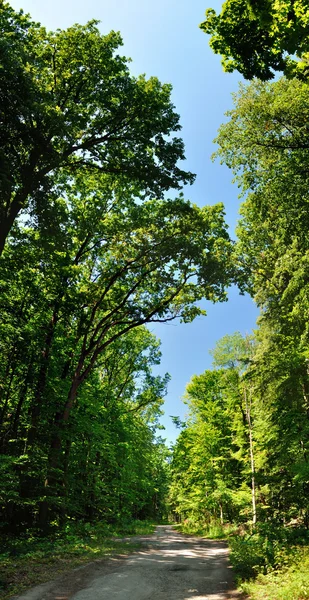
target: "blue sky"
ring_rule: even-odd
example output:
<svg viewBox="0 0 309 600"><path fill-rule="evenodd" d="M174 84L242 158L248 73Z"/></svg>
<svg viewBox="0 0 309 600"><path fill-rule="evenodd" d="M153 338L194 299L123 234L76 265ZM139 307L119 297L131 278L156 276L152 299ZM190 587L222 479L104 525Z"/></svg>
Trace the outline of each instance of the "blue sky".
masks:
<svg viewBox="0 0 309 600"><path fill-rule="evenodd" d="M237 187L231 183L232 176L228 169L216 162L212 164L210 156L214 150L213 140L227 110L232 106L231 92L237 91L240 75L223 73L219 57L214 55L208 45L207 36L197 27L203 19L206 8L211 7L219 11L221 3L216 0L158 0L151 2L144 0L47 0L10 0L11 5L16 9L22 8L49 29L65 28L75 23L83 23L94 18L101 21L100 28L103 34L113 29L121 32L124 44L121 54L132 58L131 71L136 74L144 73L148 76L155 75L163 82L170 82L173 87L172 99L180 116L183 129L181 134L185 142L187 161L185 167L198 175L194 185L185 189L185 196L199 205L223 202L226 209L226 218L233 236L239 204ZM151 329L162 339L162 358L160 373L170 372L172 378L165 404L165 416L162 421L166 428L162 434L169 441L175 440L177 433L168 415L178 415L183 419L187 408L181 401L186 385L193 374L201 373L212 365L209 351L223 335L237 331L244 333L249 332L255 327L257 309L249 297L240 296L236 289L231 289L228 303L213 305L205 303L208 315L197 319L191 324L185 325L175 324L157 325Z"/></svg>

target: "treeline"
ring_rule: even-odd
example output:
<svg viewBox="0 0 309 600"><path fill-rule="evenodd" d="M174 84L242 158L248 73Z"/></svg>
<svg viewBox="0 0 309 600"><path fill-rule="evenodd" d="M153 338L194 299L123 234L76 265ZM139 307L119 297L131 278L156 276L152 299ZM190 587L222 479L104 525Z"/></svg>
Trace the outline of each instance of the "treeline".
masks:
<svg viewBox="0 0 309 600"><path fill-rule="evenodd" d="M185 392L190 414L175 445L172 464L173 474L171 501L176 514L208 521L214 517L226 521L258 523L299 524L309 528L309 343L308 317L309 301L309 170L309 133L308 52L309 48L308 7L303 1L295 4L289 0L279 3L258 4L241 0L226 0L219 15L209 8L201 28L211 36L210 44L215 52L221 54L225 71L239 70L252 83L240 85L239 92L234 95L234 108L227 113L228 121L219 128L215 157L232 169L243 199L233 257L238 270L238 287L250 294L261 310L257 328L252 336L233 335L224 337L213 350L214 368L192 379ZM276 71L283 71L284 76L272 83Z"/></svg>
<svg viewBox="0 0 309 600"><path fill-rule="evenodd" d="M178 423L182 430L174 447L171 470L170 504L183 531L230 537L231 559L242 591L255 600L260 598L296 600L309 597L308 567L309 491L309 350L308 310L309 288L309 240L308 236L309 190L308 164L309 134L308 126L309 108L308 78L309 16L307 3L291 1L260 3L243 0L226 0L219 15L210 8L200 28L211 35L210 44L215 53L221 54L223 67L227 73L236 70L253 83L240 85L239 92L234 95L234 108L227 113L227 122L219 128L216 156L233 171L242 199L234 256L240 290L248 292L260 308L257 328L252 335L228 335L221 339L213 351L213 368L193 377L187 387L185 397L189 410L187 421ZM283 72L284 76L271 83L276 71Z"/></svg>
<svg viewBox="0 0 309 600"><path fill-rule="evenodd" d="M153 375L151 367L160 361L159 343L145 326L152 322L163 322L178 318L189 323L200 311L196 302L204 297L214 301L224 300L226 287L234 278L231 247L221 205L199 209L182 197L168 200L165 193L195 179L177 165L184 157L183 141L173 134L180 130L179 119L170 100L171 87L153 78L131 76L126 59L117 53L122 40L118 34L101 35L95 21L50 33L5 2L0 9L1 43L1 176L0 343L1 349L0 382L1 519L6 531L60 526L67 518L104 521L161 516L164 511L163 502L166 485L166 448L154 435L168 378Z"/></svg>
<svg viewBox="0 0 309 600"><path fill-rule="evenodd" d="M294 354L295 371L280 371L287 368L286 358L275 353L277 366L271 353L268 338L262 340L236 333L219 341L213 352L214 368L192 378L186 389L185 400L189 407L189 414L187 423L179 423L182 429L175 446L171 465L172 479L170 490L171 507L178 520L205 526L217 521L223 525L234 523L254 526L265 523L281 526L291 524L309 528L308 476L308 406L303 392L308 380L306 363Z"/></svg>
<svg viewBox="0 0 309 600"><path fill-rule="evenodd" d="M255 82L242 86L235 98L235 108L228 114L229 118L219 131L217 156L233 170L245 199L242 205L235 256L243 273L243 289L252 294L261 310L257 329L253 337L242 338L239 333L222 339L214 351L214 369L193 378L187 389L190 417L177 442L173 461L174 479L172 499L176 511L184 515L215 515L225 520L290 522L294 520L309 527L309 395L308 340L309 257L308 232L309 199L308 160L309 136L308 131L309 99L307 82L283 78L274 83Z"/></svg>

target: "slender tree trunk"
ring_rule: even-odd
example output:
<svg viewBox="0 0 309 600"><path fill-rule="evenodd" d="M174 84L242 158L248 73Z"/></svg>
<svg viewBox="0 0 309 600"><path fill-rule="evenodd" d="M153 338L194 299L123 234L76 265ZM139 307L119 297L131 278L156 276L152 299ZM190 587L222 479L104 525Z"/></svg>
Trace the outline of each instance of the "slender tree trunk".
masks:
<svg viewBox="0 0 309 600"><path fill-rule="evenodd" d="M46 387L48 367L51 349L56 328L59 318L59 313L67 287L68 282L68 278L64 277L61 283L59 293L54 305L53 313L47 328L44 348L42 352L42 359L37 382L36 394L32 409L31 418L31 426L28 435L28 441L29 445L32 445L35 439L40 416L44 392ZM86 237L74 259L74 264L78 264L83 251L86 247L89 240L89 236ZM69 371L72 356L73 352L71 352L67 361L64 366L61 376L63 380L67 375Z"/></svg>
<svg viewBox="0 0 309 600"><path fill-rule="evenodd" d="M223 526L224 523L223 508L223 506L221 502L220 503L220 521Z"/></svg>
<svg viewBox="0 0 309 600"><path fill-rule="evenodd" d="M62 430L69 418L71 410L76 400L77 392L80 384L78 376L75 375L70 389L68 395L66 403L62 414L57 413L55 420L55 433L52 439L51 444L51 451L49 464L54 469L58 467L60 450L61 450L62 436Z"/></svg>
<svg viewBox="0 0 309 600"><path fill-rule="evenodd" d="M6 415L7 408L9 401L10 397L10 393L13 381L17 366L18 365L14 364L11 371L10 378L8 384L1 413L0 422L0 426L2 426L4 420Z"/></svg>
<svg viewBox="0 0 309 600"><path fill-rule="evenodd" d="M64 455L63 481L63 502L61 508L60 516L59 520L60 526L65 524L67 513L69 487L68 483L69 465L70 454L72 442L71 438L66 440Z"/></svg>
<svg viewBox="0 0 309 600"><path fill-rule="evenodd" d="M31 358L28 368L25 380L20 393L18 404L15 411L13 423L12 428L12 436L13 438L17 437L18 426L19 424L19 420L22 408L23 405L26 397L28 386L31 380L31 374L33 363Z"/></svg>
<svg viewBox="0 0 309 600"><path fill-rule="evenodd" d="M251 464L251 477L252 499L252 522L254 526L257 520L256 513L256 502L255 479L255 471L254 450L253 446L252 425L251 418L252 396L252 392L251 387L249 393L249 401L248 399L246 386L244 391L247 419L249 435L250 462Z"/></svg>
<svg viewBox="0 0 309 600"><path fill-rule="evenodd" d="M8 211L2 211L0 222L0 255L1 257L5 244L6 240L14 223L15 220L25 204L31 188L28 181L27 185L18 192L13 199L8 197L5 202L6 205L10 205ZM29 173L29 179L33 175Z"/></svg>
<svg viewBox="0 0 309 600"><path fill-rule="evenodd" d="M12 423L9 426L2 439L2 448L4 453L7 449L7 440L11 438L13 439L17 438L17 434L20 416L23 404L25 400L28 387L31 378L32 362L32 358L29 364L25 378L20 390L18 403L16 408L11 418Z"/></svg>
<svg viewBox="0 0 309 600"><path fill-rule="evenodd" d="M86 508L86 512L91 522L94 519L95 513L96 496L95 491L97 479L97 475L99 468L101 457L100 451L97 451L92 473L91 472L90 482L87 484L90 486L90 490L88 506ZM86 486L89 475L86 474ZM88 452L91 453L91 447Z"/></svg>

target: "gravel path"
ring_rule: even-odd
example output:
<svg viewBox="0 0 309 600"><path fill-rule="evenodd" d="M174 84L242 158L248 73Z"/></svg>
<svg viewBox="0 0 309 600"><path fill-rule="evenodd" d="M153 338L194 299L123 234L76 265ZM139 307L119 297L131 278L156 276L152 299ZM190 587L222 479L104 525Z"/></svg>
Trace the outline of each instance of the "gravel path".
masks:
<svg viewBox="0 0 309 600"><path fill-rule="evenodd" d="M139 536L132 539L143 543L143 548L125 558L118 557L103 561L98 561L72 571L57 581L39 586L19 597L15 600L228 600L241 598L234 585L232 572L227 558L228 552L226 542L181 535L169 526L158 526L155 533L150 536Z"/></svg>

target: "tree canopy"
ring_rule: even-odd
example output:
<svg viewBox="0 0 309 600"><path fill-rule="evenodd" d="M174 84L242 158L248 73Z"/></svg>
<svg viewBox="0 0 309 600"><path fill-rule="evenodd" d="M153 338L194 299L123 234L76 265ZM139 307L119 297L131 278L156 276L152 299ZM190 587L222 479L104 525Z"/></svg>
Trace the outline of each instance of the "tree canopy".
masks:
<svg viewBox="0 0 309 600"><path fill-rule="evenodd" d="M112 31L107 36L100 33L95 20L84 26L76 25L67 29L50 32L22 12L15 12L7 2L0 6L1 56L1 118L0 253L16 218L30 203L35 212L37 205L46 204L56 185L55 176L70 177L82 172L108 174L130 186L136 183L136 194L140 190L158 197L171 188L180 189L184 183L192 183L194 176L178 167L178 161L184 158L184 146L180 137L173 137L173 133L180 130L179 118L170 100L171 85L159 83L158 78L133 77L128 70L128 60L116 53L122 43L120 35Z"/></svg>
<svg viewBox="0 0 309 600"><path fill-rule="evenodd" d="M232 170L242 198L236 243L229 236L223 205L197 206L186 199L180 188L195 176L181 168L184 152L178 116L171 101L171 86L153 78L131 76L128 60L118 54L122 42L119 33L101 34L96 21L51 33L5 3L1 4L0 135L0 293L0 496L1 530L10 536L64 531L68 522L119 524L135 519L172 518L207 527L214 522L223 534L229 524L236 523L240 537L237 542L249 556L249 576L277 568L281 558L277 530L285 541L292 528L309 529L309 368L308 121L309 111L306 66L308 11L303 3L246 4L239 0L227 0L219 17L211 9L202 28L211 35L213 50L222 54L226 70L237 69L254 82L241 86L218 134L215 157ZM255 332L227 334L215 344L212 368L191 377L183 398L189 409L186 419L172 418L181 432L171 451L159 435L163 401L170 376L157 370L161 358L160 341L150 332L151 323L188 322L205 313L200 301L224 302L231 283L252 296L261 311ZM263 540L263 551L250 554L256 536ZM283 70L288 76L269 83L276 70Z"/></svg>
<svg viewBox="0 0 309 600"><path fill-rule="evenodd" d="M284 0L277 3L273 0L256 2L252 0L226 0L219 15L210 7L206 12L206 18L200 26L203 31L211 36L210 45L214 52L222 56L222 64L225 71L230 72L237 70L247 79L258 78L262 80L274 79L274 72L279 71L290 77L306 78L308 74L309 28L309 15L307 0Z"/></svg>

